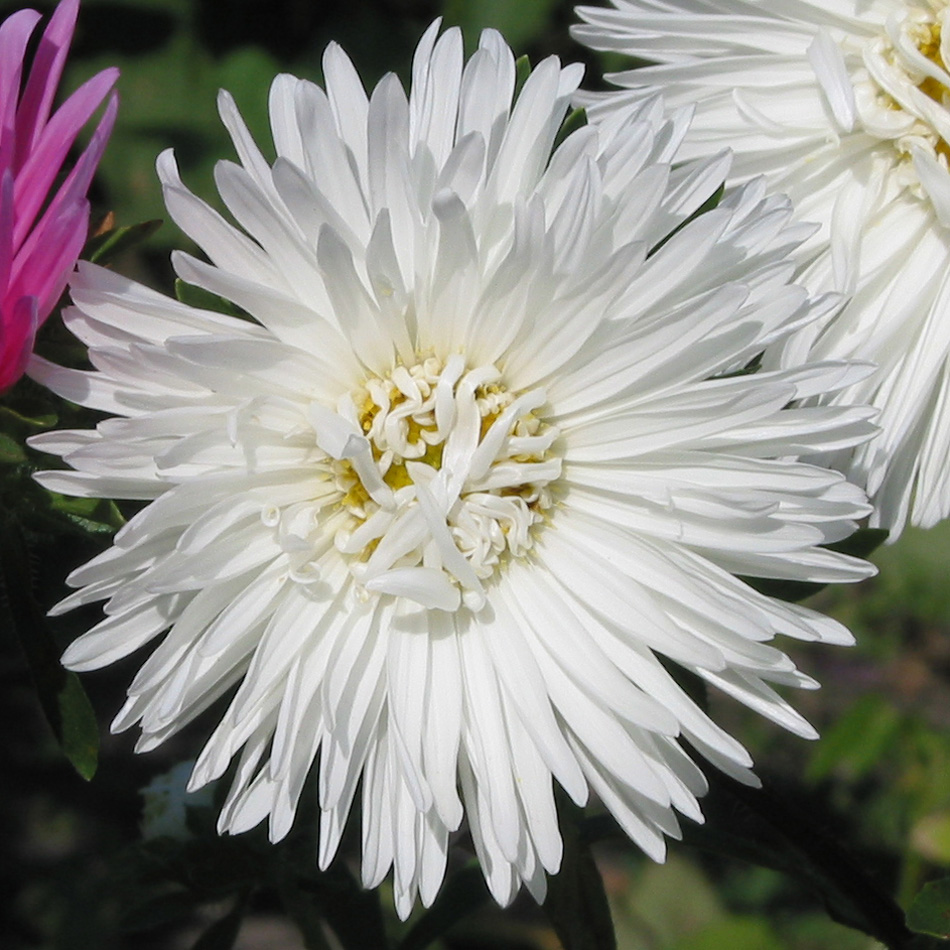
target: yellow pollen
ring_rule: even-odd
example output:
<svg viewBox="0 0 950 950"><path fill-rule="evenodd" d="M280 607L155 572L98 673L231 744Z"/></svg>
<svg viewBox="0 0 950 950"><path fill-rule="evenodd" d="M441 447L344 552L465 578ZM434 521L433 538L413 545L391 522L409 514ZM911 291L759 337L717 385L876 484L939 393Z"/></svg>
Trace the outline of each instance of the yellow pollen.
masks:
<svg viewBox="0 0 950 950"><path fill-rule="evenodd" d="M931 14L924 13L919 9L908 11L907 18L900 27L901 39L898 43L888 34L872 47L871 56L878 60L879 75L870 81L874 87L873 107L869 110L865 123L868 131L880 138L892 141L900 154L909 162L915 148L921 147L930 152L946 166L950 165L950 143L945 140L931 116L933 109L907 95L908 82L913 83L920 92L943 110L950 110L950 82L945 78L949 68L941 51L942 29L941 22L948 0L930 0ZM923 75L918 59L907 55L905 44L913 46L942 76ZM880 125L874 116L874 109L909 114L906 124L885 121ZM900 129L893 135L891 129Z"/></svg>
<svg viewBox="0 0 950 950"><path fill-rule="evenodd" d="M394 491L413 483L409 474L404 460L400 459L391 465L383 477L384 482L390 486ZM438 471L441 467L444 444L440 443L433 445L428 445L423 455L414 460L427 465Z"/></svg>
<svg viewBox="0 0 950 950"><path fill-rule="evenodd" d="M370 455L380 474L371 493L364 484L366 460L356 463L353 458L336 458L329 463L340 505L351 517L338 543L355 561L366 563L379 548L381 536L369 537L347 549L351 536L374 517L373 526L384 534L419 502L413 488L418 464L438 473L442 468L445 446L460 425L471 425L472 401L478 414L477 445L482 443L519 396L497 381L484 383L466 391L463 383L468 371L484 376L495 367L461 371L457 363L449 368L432 356L413 366L397 366L390 376L371 378L351 394L356 424L369 443ZM527 407L506 425L505 439L498 442L494 487L464 488L444 512L448 533L479 578L486 578L511 557L524 557L531 546L534 527L548 522L554 502L552 494L561 466L549 447L557 432ZM430 539L392 562L394 567L439 563L439 547ZM436 416L436 393L449 371L452 396L456 403L443 419ZM471 453L474 449L462 435L457 450ZM384 485L400 498L384 499ZM469 456L463 456L457 464L466 465ZM438 405L445 405L444 388ZM485 478L484 470L475 479Z"/></svg>
<svg viewBox="0 0 950 950"><path fill-rule="evenodd" d="M920 53L943 72L947 72L947 66L941 55L941 26L939 22L925 25L923 35L917 45ZM919 90L942 106L946 107L950 98L950 91L944 83L931 76L927 76L918 85ZM939 137L934 146L935 153L950 162L950 147L943 137Z"/></svg>
<svg viewBox="0 0 950 950"><path fill-rule="evenodd" d="M941 27L939 23L934 23L926 26L926 34L924 39L918 43L918 50L922 55L940 69L946 73L947 67L942 58L940 51ZM928 76L918 85L919 89L932 99L944 106L948 91L946 86L936 78Z"/></svg>

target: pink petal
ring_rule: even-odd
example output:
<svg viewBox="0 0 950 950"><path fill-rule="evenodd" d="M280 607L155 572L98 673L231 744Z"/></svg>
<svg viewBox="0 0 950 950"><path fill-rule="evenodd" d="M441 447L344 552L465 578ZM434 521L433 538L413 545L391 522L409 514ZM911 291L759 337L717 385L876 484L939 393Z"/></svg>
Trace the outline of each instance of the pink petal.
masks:
<svg viewBox="0 0 950 950"><path fill-rule="evenodd" d="M84 244L88 228L89 205L84 197L72 204L62 207L56 215L45 215L40 225L30 234L29 239L15 259L8 294L15 299L28 294L36 297L39 323L45 320L63 292L69 275Z"/></svg>
<svg viewBox="0 0 950 950"><path fill-rule="evenodd" d="M69 204L86 194L113 129L118 109L118 96L114 92L110 97L107 106L96 130L82 155L48 206L46 214L54 214L61 203Z"/></svg>
<svg viewBox="0 0 950 950"><path fill-rule="evenodd" d="M10 388L23 374L32 352L39 323L37 312L37 300L33 297L24 297L17 300L9 314L4 313L0 322L0 394Z"/></svg>
<svg viewBox="0 0 950 950"><path fill-rule="evenodd" d="M83 84L55 112L51 111L75 28L80 0L62 0L52 15L37 46L29 76L21 92L24 56L40 15L30 9L17 12L0 24L0 392L10 386L23 374L33 346L37 329L57 304L87 236L89 211L86 194L116 119L118 96L109 94L119 75L115 68L104 70ZM78 135L108 95L108 103L89 144L53 196L49 194Z"/></svg>
<svg viewBox="0 0 950 950"><path fill-rule="evenodd" d="M101 103L118 78L118 69L110 68L96 75L85 83L58 109L41 134L38 144L17 175L15 193L17 216L14 238L15 247L20 244L30 228L78 133Z"/></svg>
<svg viewBox="0 0 950 950"><path fill-rule="evenodd" d="M34 10L21 10L7 18L0 27L0 170L10 167L13 159L15 140L15 121L25 49L34 28L40 17Z"/></svg>
<svg viewBox="0 0 950 950"><path fill-rule="evenodd" d="M14 222L13 177L9 169L5 169L0 180L0 292L5 291L9 284L13 260L13 232ZM5 301L5 294L0 296L0 308ZM4 315L0 311L0 319Z"/></svg>
<svg viewBox="0 0 950 950"><path fill-rule="evenodd" d="M40 134L49 117L51 108L64 67L75 28L80 0L62 0L54 12L42 36L35 55L28 81L21 97L16 117L16 147L13 161L15 169L19 169L35 147Z"/></svg>

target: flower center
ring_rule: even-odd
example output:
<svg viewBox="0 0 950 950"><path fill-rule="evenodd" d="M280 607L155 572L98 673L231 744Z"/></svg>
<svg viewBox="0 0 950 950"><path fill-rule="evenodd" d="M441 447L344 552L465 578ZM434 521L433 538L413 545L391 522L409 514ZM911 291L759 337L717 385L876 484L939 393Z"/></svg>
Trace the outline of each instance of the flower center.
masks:
<svg viewBox="0 0 950 950"><path fill-rule="evenodd" d="M369 378L359 389L342 397L334 410L315 404L309 409L318 447L329 457L329 473L339 494L338 509L346 515L334 538L336 547L351 558L351 571L365 590L406 597L428 608L455 610L463 604L477 610L484 604L483 584L509 556L524 557L533 545L532 531L552 505L550 486L561 474L561 459L553 454L552 445L560 432L534 414L547 401L543 389L514 394L503 385L500 372L492 364L468 370L461 356L453 356L445 363L431 356L411 367L397 366L388 376Z"/></svg>
<svg viewBox="0 0 950 950"><path fill-rule="evenodd" d="M935 159L946 169L950 158L950 76L947 67L950 56L950 5L947 0L929 0L925 3L909 5L902 15L893 15L887 22L884 33L865 46L862 51L863 68L854 75L855 98L858 114L865 130L880 139L892 141L904 157L911 158L917 150Z"/></svg>

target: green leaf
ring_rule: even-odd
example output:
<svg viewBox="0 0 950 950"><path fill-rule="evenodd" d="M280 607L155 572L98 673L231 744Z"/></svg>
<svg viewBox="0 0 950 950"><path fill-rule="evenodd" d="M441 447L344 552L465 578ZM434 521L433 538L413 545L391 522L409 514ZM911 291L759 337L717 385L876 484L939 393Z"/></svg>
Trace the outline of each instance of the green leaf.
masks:
<svg viewBox="0 0 950 950"><path fill-rule="evenodd" d="M522 55L516 60L515 99L519 95L530 74L532 69L530 60L527 55Z"/></svg>
<svg viewBox="0 0 950 950"><path fill-rule="evenodd" d="M81 777L88 781L93 778L97 769L99 740L98 725L93 708L77 675L64 669L56 657L54 661L62 672L51 675L47 681L49 685L46 691L47 699L44 705L47 716L53 727L64 753Z"/></svg>
<svg viewBox="0 0 950 950"><path fill-rule="evenodd" d="M907 913L907 924L915 932L940 938L944 940L950 940L950 877L931 882L924 886L914 899Z"/></svg>
<svg viewBox="0 0 950 950"><path fill-rule="evenodd" d="M860 528L843 540L827 545L830 550L860 558L866 559L886 541L890 534L886 529L874 528Z"/></svg>
<svg viewBox="0 0 950 950"><path fill-rule="evenodd" d="M743 580L755 589L769 596L788 602L798 602L819 592L827 585L820 583L766 579L744 576ZM835 543L823 546L829 550L865 559L887 539L888 533L885 529L860 528L847 538Z"/></svg>
<svg viewBox="0 0 950 950"><path fill-rule="evenodd" d="M824 903L831 917L838 922L866 933L890 947L902 947L909 937L900 908L830 834L816 823L803 811L765 789L752 789L720 774L712 773L710 777L710 793L704 801L705 825L684 825L684 842L692 846L780 871L810 888Z"/></svg>
<svg viewBox="0 0 950 950"><path fill-rule="evenodd" d="M564 849L560 872L549 878L547 895L543 908L565 950L616 950L616 941L611 914L601 875L591 852L588 839L580 830L581 811L563 795L559 795L559 813Z"/></svg>
<svg viewBox="0 0 950 950"><path fill-rule="evenodd" d="M163 225L163 219L153 219L137 224L108 230L89 239L81 256L89 261L102 265L107 264L121 253L132 248L145 241Z"/></svg>
<svg viewBox="0 0 950 950"><path fill-rule="evenodd" d="M559 130L555 139L554 146L555 151L572 133L588 125L586 109L579 108L572 111L563 122Z"/></svg>
<svg viewBox="0 0 950 950"><path fill-rule="evenodd" d="M399 945L398 950L424 950L470 913L489 900L490 896L482 871L477 862L472 862L445 882L432 906L409 931Z"/></svg>
<svg viewBox="0 0 950 950"><path fill-rule="evenodd" d="M4 433L0 432L0 463L7 464L16 464L21 463L27 460L26 454L21 444L16 440Z"/></svg>
<svg viewBox="0 0 950 950"><path fill-rule="evenodd" d="M175 279L175 291L176 297L180 302L193 307L231 316L246 318L247 314L231 302L202 288L187 283L179 278Z"/></svg>
<svg viewBox="0 0 950 950"><path fill-rule="evenodd" d="M3 542L0 546L0 593L4 596L12 627L16 633L27 659L43 711L64 753L81 777L89 781L96 772L98 756L98 726L94 712L78 677L60 664L60 650L34 597L29 569L29 554L21 529L10 517L3 522Z"/></svg>
<svg viewBox="0 0 950 950"><path fill-rule="evenodd" d="M947 946L947 942L945 938L939 938L923 934L916 934L905 944L900 947L900 950L946 950Z"/></svg>
<svg viewBox="0 0 950 950"><path fill-rule="evenodd" d="M59 419L55 413L51 413L36 417L27 416L7 405L0 405L0 419L8 419L19 427L44 429L53 427Z"/></svg>
<svg viewBox="0 0 950 950"><path fill-rule="evenodd" d="M48 492L53 510L63 515L72 524L93 535L110 534L114 532L124 524L125 520L114 502L97 498L71 497L52 492Z"/></svg>
<svg viewBox="0 0 950 950"><path fill-rule="evenodd" d="M648 251L647 258L651 257L655 254L680 231L702 215L716 208L722 199L726 183L722 183L700 206L696 211L678 225L667 235Z"/></svg>
<svg viewBox="0 0 950 950"><path fill-rule="evenodd" d="M820 781L832 773L845 771L854 779L861 779L880 761L883 754L892 744L900 732L901 716L890 702L881 697L869 694L859 699L822 737L817 745L806 774L810 781Z"/></svg>

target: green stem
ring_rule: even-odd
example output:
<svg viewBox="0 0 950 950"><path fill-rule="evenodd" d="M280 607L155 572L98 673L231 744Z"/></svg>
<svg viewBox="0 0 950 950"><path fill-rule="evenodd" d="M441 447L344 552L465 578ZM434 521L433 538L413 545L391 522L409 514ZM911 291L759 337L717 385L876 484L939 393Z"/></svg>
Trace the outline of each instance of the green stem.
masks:
<svg viewBox="0 0 950 950"><path fill-rule="evenodd" d="M602 878L590 848L590 838L581 832L582 812L563 795L559 795L559 816L564 849L560 872L549 879L547 896L543 908L565 950L616 950L616 941L610 909Z"/></svg>

